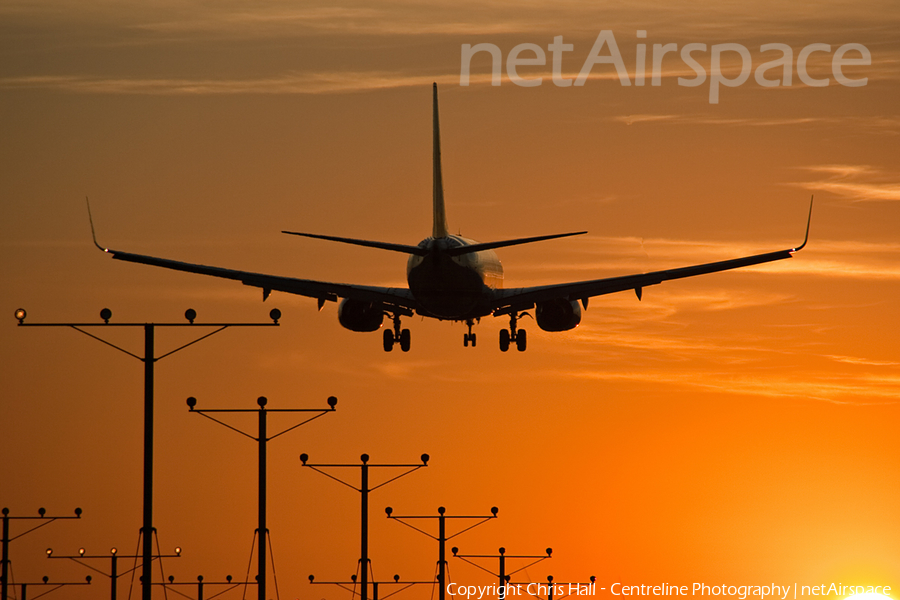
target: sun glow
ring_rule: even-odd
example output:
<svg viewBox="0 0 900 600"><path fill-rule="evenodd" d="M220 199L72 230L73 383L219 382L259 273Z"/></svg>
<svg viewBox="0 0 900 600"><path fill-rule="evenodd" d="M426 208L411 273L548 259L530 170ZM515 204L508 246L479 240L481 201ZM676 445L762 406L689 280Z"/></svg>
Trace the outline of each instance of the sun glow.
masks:
<svg viewBox="0 0 900 600"><path fill-rule="evenodd" d="M888 599L891 597L882 593L872 592L866 592L859 594L854 594L847 597L847 600L883 600Z"/></svg>

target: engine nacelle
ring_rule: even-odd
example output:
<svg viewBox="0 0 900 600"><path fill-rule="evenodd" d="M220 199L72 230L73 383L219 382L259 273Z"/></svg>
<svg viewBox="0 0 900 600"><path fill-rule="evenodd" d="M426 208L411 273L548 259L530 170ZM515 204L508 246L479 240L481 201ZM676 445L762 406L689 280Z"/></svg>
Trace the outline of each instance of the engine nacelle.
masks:
<svg viewBox="0 0 900 600"><path fill-rule="evenodd" d="M545 331L555 332L571 330L579 325L582 317L582 310L578 301L571 301L563 298L542 302L536 304L536 321L539 327Z"/></svg>
<svg viewBox="0 0 900 600"><path fill-rule="evenodd" d="M370 332L377 331L382 325L384 317L384 306L380 303L363 302L346 298L340 301L338 309L338 318L341 326L352 331L359 332Z"/></svg>

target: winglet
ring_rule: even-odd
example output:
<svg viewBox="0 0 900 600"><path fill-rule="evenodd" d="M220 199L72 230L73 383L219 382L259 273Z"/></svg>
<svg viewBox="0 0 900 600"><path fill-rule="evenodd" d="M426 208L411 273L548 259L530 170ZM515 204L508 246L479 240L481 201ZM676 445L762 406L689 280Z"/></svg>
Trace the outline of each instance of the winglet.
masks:
<svg viewBox="0 0 900 600"><path fill-rule="evenodd" d="M790 251L791 253L796 252L804 248L808 242L810 225L811 223L811 216L812 212L814 195L811 197L808 220L805 237L803 243L799 246L795 248Z"/></svg>
<svg viewBox="0 0 900 600"><path fill-rule="evenodd" d="M448 232L444 199L440 150L440 135L437 86L435 81L433 85L433 234L433 238L444 238L448 236Z"/></svg>
<svg viewBox="0 0 900 600"><path fill-rule="evenodd" d="M96 247L100 249L105 252L109 252L109 249L102 246L97 242L91 211L89 201L89 199L86 195L86 200L89 219L93 241Z"/></svg>

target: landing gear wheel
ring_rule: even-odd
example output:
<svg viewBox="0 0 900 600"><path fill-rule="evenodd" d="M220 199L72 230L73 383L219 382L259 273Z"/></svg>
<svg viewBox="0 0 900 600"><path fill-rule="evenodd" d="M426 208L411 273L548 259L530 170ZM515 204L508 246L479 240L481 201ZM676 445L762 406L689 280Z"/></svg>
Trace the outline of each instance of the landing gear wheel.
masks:
<svg viewBox="0 0 900 600"><path fill-rule="evenodd" d="M510 334L507 329L503 329L500 331L499 338L500 350L503 352L507 352L509 348L510 344Z"/></svg>
<svg viewBox="0 0 900 600"><path fill-rule="evenodd" d="M467 326L468 331L464 335L463 341L464 347L468 347L470 343L472 347L476 347L476 334L472 332L472 329L475 324L476 320L474 319L467 319L465 322Z"/></svg>
<svg viewBox="0 0 900 600"><path fill-rule="evenodd" d="M404 352L409 352L411 340L410 329L403 329L400 334L399 339L400 348Z"/></svg>
<svg viewBox="0 0 900 600"><path fill-rule="evenodd" d="M383 347L385 352L391 352L395 341L394 336L392 330L386 329L383 333Z"/></svg>
<svg viewBox="0 0 900 600"><path fill-rule="evenodd" d="M527 332L523 329L519 329L516 335L516 341L515 339L517 350L520 352L525 352L527 345Z"/></svg>

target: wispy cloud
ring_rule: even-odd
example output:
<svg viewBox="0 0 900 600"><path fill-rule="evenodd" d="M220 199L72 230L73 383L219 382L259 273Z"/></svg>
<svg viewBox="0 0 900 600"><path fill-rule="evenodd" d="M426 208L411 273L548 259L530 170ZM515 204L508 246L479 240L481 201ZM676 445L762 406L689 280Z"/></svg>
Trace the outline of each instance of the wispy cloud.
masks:
<svg viewBox="0 0 900 600"><path fill-rule="evenodd" d="M603 371L578 370L566 372L568 376L594 380L609 381L649 382L703 390L756 397L803 399L821 401L837 404L865 405L870 404L893 404L900 401L900 377L893 375L865 375L861 376L849 375L826 376L821 374L797 373L795 377L769 374L752 375L718 371L681 371L669 370Z"/></svg>
<svg viewBox="0 0 900 600"><path fill-rule="evenodd" d="M633 115L623 115L610 117L611 120L629 125L637 123L650 123L667 121L668 122L678 122L685 117L681 115L665 114L635 114Z"/></svg>
<svg viewBox="0 0 900 600"><path fill-rule="evenodd" d="M629 312L638 318L628 319L605 312L600 323L587 323L569 334L570 341L584 346L567 349L574 355L580 355L585 358L595 355L598 348L615 352L622 350L633 357L642 356L634 351L642 352L644 357L655 356L658 361L681 363L703 359L719 364L741 364L757 359L762 355L790 354L793 352L776 349L773 336L758 335L752 338L735 339L733 335L722 335L718 337L701 336L692 331L687 331L670 317L680 308L664 301L648 310L632 305ZM640 323L639 328L634 326L636 322Z"/></svg>
<svg viewBox="0 0 900 600"><path fill-rule="evenodd" d="M876 366L900 366L900 362L890 361L885 361L854 357L834 355L825 355L826 357L838 362L857 365Z"/></svg>
<svg viewBox="0 0 900 600"><path fill-rule="evenodd" d="M900 117L884 116L843 116L821 117L723 117L701 114L631 114L610 117L610 120L627 125L658 123L677 125L700 125L746 127L781 127L815 125L838 126L856 129L864 128L869 132L885 134L900 134Z"/></svg>
<svg viewBox="0 0 900 600"><path fill-rule="evenodd" d="M599 277L660 270L710 262L754 254L770 250L789 247L784 241L762 241L751 244L726 241L681 240L660 238L647 238L586 236L578 241L579 259L566 262L543 262L527 268L532 273L578 273L589 272ZM813 235L808 247L790 259L743 268L738 273L760 273L774 275L798 275L879 280L900 280L900 242L864 242L849 240L822 240Z"/></svg>
<svg viewBox="0 0 900 600"><path fill-rule="evenodd" d="M870 165L860 165L831 164L809 166L803 168L820 178L810 181L792 184L813 191L823 191L854 202L875 201L900 201L900 175L887 172Z"/></svg>
<svg viewBox="0 0 900 600"><path fill-rule="evenodd" d="M363 91L413 86L424 86L435 82L443 84L458 84L458 75L435 76L385 72L334 72L325 74L320 73L288 74L280 76L247 79L109 78L86 76L39 76L4 78L0 79L0 89L44 89L80 93L103 94L186 95L259 94L322 94ZM490 74L477 78L489 80Z"/></svg>
<svg viewBox="0 0 900 600"><path fill-rule="evenodd" d="M296 35L302 33L387 36L392 35L414 36L431 35L500 35L535 30L539 27L533 18L520 18L521 13L507 13L501 18L485 18L485 10L461 11L457 3L431 3L427 6L415 3L398 2L394 3L374 3L361 6L287 6L280 3L259 3L222 10L196 13L185 19L147 21L134 26L135 29L168 36L177 35L213 34L234 37L254 37L264 34Z"/></svg>
<svg viewBox="0 0 900 600"><path fill-rule="evenodd" d="M695 125L699 124L708 125L755 126L771 127L820 123L839 123L841 118L810 117L788 118L728 118L703 115L670 115L638 114L611 117L615 121L630 125L637 123L658 122L663 121L673 123Z"/></svg>
<svg viewBox="0 0 900 600"><path fill-rule="evenodd" d="M418 377L420 373L439 372L443 364L439 361L432 361L424 360L412 361L380 360L369 365L369 369L373 370L382 376L391 379L408 379Z"/></svg>
<svg viewBox="0 0 900 600"><path fill-rule="evenodd" d="M339 3L310 1L300 4L288 4L274 0L224 0L214 3L178 3L167 0L148 2L125 0L116 3L74 2L70 0L34 0L30 2L11 0L0 5L0 14L9 17L29 16L82 18L86 15L98 21L108 22L114 12L136 27L169 35L173 33L244 36L280 32L336 31L358 33L430 35L464 33L470 34L547 32L548 28L559 34L596 33L604 23L618 23L624 28L645 29L670 36L695 31L716 38L727 35L732 41L736 30L746 37L761 31L784 38L802 35L812 27L826 35L852 27L868 33L883 30L887 36L895 30L890 26L898 20L887 10L864 10L840 0L817 3L816 16L812 16L805 5L789 6L770 0L746 5L739 3L722 3L705 7L698 15L694 4L685 0L670 2L613 0L599 5L581 0L568 0L552 3L529 2L525 12L521 3L508 0L403 0L372 2L345 0Z"/></svg>
<svg viewBox="0 0 900 600"><path fill-rule="evenodd" d="M429 85L433 82L450 86L460 85L460 76L458 72L439 74L410 71L371 71L290 72L265 77L243 78L187 78L107 77L96 75L38 75L0 78L0 89L39 89L88 94L174 95L311 94L334 94ZM487 70L469 75L469 86L490 86L492 79L491 71ZM586 78L593 81L618 80L618 75L613 71L597 71ZM550 72L543 74L549 80ZM573 80L577 74L570 74Z"/></svg>

